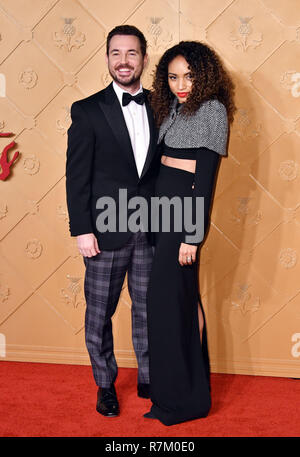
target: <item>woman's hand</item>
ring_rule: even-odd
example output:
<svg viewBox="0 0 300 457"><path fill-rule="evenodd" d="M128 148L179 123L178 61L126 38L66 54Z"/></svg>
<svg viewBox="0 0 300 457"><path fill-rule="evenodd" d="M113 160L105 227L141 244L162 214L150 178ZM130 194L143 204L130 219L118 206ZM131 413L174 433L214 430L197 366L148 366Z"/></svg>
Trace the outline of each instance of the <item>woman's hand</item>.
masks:
<svg viewBox="0 0 300 457"><path fill-rule="evenodd" d="M179 257L178 259L181 266L187 265L191 265L196 260L197 246L192 245L184 243L181 243L179 250Z"/></svg>

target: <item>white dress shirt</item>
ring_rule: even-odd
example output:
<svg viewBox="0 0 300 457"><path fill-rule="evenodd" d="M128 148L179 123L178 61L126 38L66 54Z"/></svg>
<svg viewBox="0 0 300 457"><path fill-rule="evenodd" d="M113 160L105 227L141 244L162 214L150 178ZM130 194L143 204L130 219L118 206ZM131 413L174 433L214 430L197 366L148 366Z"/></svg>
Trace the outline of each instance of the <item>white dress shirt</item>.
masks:
<svg viewBox="0 0 300 457"><path fill-rule="evenodd" d="M146 158L149 145L150 137L148 118L145 104L140 105L133 101L132 101L126 106L122 106L122 97L124 92L127 92L121 88L113 81L113 87L119 100L123 113L129 134L134 154L138 175L141 176ZM141 84L139 90L135 93L130 95L135 95L144 91Z"/></svg>

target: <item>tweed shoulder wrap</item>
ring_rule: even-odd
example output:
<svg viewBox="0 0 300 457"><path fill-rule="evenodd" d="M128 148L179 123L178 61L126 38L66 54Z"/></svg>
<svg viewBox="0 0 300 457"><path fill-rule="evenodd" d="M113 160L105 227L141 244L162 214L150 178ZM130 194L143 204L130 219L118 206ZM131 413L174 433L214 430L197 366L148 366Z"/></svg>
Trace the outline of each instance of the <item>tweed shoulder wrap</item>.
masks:
<svg viewBox="0 0 300 457"><path fill-rule="evenodd" d="M192 116L186 116L181 113L181 104L176 109L177 103L176 97L171 106L170 112L168 116L163 122L160 128L158 143L164 138L165 144L170 147L177 148L194 148L205 147L225 156L227 152L228 122L226 108L222 103L215 99L204 102Z"/></svg>

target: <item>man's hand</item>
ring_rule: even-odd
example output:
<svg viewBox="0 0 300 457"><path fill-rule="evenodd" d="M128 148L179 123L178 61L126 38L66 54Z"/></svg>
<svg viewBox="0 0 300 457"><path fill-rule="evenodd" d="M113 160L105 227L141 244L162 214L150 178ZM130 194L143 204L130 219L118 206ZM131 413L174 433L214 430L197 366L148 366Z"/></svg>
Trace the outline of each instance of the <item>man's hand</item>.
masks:
<svg viewBox="0 0 300 457"><path fill-rule="evenodd" d="M81 254L85 257L92 257L96 255L101 252L99 249L97 240L94 234L93 233L89 233L89 234L78 235L77 238L77 244L80 254Z"/></svg>
<svg viewBox="0 0 300 457"><path fill-rule="evenodd" d="M197 246L192 245L184 243L181 243L179 250L179 256L178 260L181 266L187 265L191 265L196 260Z"/></svg>

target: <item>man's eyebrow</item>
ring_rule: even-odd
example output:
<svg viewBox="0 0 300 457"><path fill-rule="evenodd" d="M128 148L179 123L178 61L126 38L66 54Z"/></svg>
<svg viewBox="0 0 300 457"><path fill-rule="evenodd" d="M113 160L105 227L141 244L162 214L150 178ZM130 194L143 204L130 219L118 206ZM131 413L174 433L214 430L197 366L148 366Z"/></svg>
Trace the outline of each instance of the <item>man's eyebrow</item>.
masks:
<svg viewBox="0 0 300 457"><path fill-rule="evenodd" d="M128 49L127 52L138 52L138 50L134 49ZM115 49L111 49L110 52L117 52L115 51L119 52L121 50L116 48Z"/></svg>

